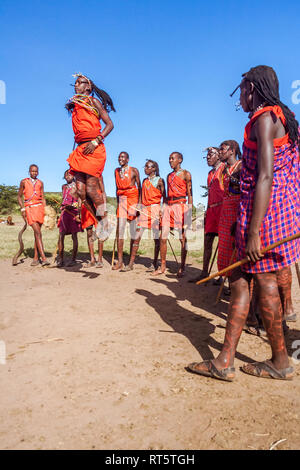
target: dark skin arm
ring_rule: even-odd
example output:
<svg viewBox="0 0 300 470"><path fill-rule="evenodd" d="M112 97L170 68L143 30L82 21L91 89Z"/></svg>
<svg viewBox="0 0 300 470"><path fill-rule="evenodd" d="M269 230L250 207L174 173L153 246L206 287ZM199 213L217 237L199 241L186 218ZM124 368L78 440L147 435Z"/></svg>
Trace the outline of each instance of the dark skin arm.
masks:
<svg viewBox="0 0 300 470"><path fill-rule="evenodd" d="M162 194L163 200L164 203L166 200L166 193L164 180L161 178L160 178L157 186L157 190L158 188Z"/></svg>
<svg viewBox="0 0 300 470"><path fill-rule="evenodd" d="M141 204L141 194L142 196L141 188L141 184L140 179L139 172L137 168L132 167L132 172L131 185L136 185L138 189L139 195L138 205L139 204Z"/></svg>
<svg viewBox="0 0 300 470"><path fill-rule="evenodd" d="M163 200L163 204L167 202L166 191L165 187L165 183L163 179L161 178L160 178L158 183L157 188L161 191ZM160 210L160 217L162 216L162 212Z"/></svg>
<svg viewBox="0 0 300 470"><path fill-rule="evenodd" d="M252 129L253 135L251 135L251 140L256 140L258 151L257 156L258 174L258 178L255 190L253 208L253 212L249 228L248 239L246 247L246 253L252 262L256 262L262 257L259 231L264 217L267 211L269 205L271 194L273 178L274 149L273 144L273 140L276 136L276 127L270 113L265 113L258 118Z"/></svg>
<svg viewBox="0 0 300 470"><path fill-rule="evenodd" d="M189 171L185 170L184 174L186 183L187 183L187 187L188 203L189 204L193 205L192 185L192 180L191 175Z"/></svg>
<svg viewBox="0 0 300 470"><path fill-rule="evenodd" d="M114 126L109 116L109 115L102 105L98 99L94 98L92 98L92 100L93 104L98 111L99 115L99 120L102 120L105 124L105 126L101 133L104 139L112 130L113 130ZM89 142L85 147L83 151L84 154L87 155L91 153L95 150L96 146Z"/></svg>

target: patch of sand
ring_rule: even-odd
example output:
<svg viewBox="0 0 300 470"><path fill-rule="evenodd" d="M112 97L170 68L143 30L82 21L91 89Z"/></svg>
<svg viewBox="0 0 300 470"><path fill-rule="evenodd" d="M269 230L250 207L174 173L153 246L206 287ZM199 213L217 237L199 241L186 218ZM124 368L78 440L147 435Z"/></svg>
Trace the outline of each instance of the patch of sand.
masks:
<svg viewBox="0 0 300 470"><path fill-rule="evenodd" d="M292 382L259 379L242 373L239 368L245 361L262 360L270 356L270 349L266 340L243 333L238 348L235 383L226 383L188 373L185 368L189 362L211 358L218 353L223 341L227 302L224 298L217 307L213 305L219 288L211 285L201 287L188 283L186 278L178 281L172 273L154 279L141 262L151 261L141 257L133 272L124 273L112 271L107 261L103 269L77 267L64 269L31 267L29 259L13 268L9 260L0 262L1 302L0 339L6 346L6 364L0 364L1 388L0 417L0 449L269 449L275 441L287 439L278 445L277 449L300 449L300 366L295 366L296 372ZM291 323L287 341L290 353L292 341L300 340L299 320L295 323ZM295 310L299 313L299 288L294 275L293 296ZM196 274L195 266L188 266L188 278Z"/></svg>

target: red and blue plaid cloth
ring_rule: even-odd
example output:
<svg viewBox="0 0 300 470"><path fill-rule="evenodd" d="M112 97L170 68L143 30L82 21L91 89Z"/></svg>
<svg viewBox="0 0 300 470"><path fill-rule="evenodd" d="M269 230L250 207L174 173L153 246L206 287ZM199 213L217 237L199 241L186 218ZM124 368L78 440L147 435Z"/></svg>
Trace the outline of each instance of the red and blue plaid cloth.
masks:
<svg viewBox="0 0 300 470"><path fill-rule="evenodd" d="M282 239L300 232L300 175L299 148L289 143L278 147L274 147L274 173L270 203L260 229L261 247L264 248ZM236 235L236 243L238 251L238 260L246 256L245 251L247 240L247 236L252 215L255 189L258 177L257 166L257 151L247 147L244 141L240 189L241 195ZM242 266L243 271L254 273L272 272L294 263L300 258L300 238L284 244L265 254L261 261L254 263L248 263Z"/></svg>

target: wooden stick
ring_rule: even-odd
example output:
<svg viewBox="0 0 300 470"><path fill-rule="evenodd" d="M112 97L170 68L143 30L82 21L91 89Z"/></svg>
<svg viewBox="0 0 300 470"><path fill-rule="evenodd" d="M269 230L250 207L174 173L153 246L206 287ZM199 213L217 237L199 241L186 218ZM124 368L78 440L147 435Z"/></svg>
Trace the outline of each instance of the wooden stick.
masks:
<svg viewBox="0 0 300 470"><path fill-rule="evenodd" d="M221 276L227 272L236 268L244 264L249 262L249 261L248 257L239 261L208 277L204 279L197 282L195 284L199 285L210 280L214 278L214 277ZM300 237L300 232L296 234L292 236L291 236L272 244L261 250L261 253L264 254L269 251L283 244L296 239Z"/></svg>
<svg viewBox="0 0 300 470"><path fill-rule="evenodd" d="M295 264L298 281L299 285L300 288L300 271L298 262L295 263Z"/></svg>
<svg viewBox="0 0 300 470"><path fill-rule="evenodd" d="M219 301L224 287L225 281L228 276L227 274L223 277L221 285L218 292L214 306L215 305L217 305ZM234 250L231 256L229 264L231 264L236 254L236 248L234 248Z"/></svg>
<svg viewBox="0 0 300 470"><path fill-rule="evenodd" d="M170 240L168 238L168 242L171 249L174 257L176 261L177 265L177 269L179 265L179 264L175 253L171 244Z"/></svg>

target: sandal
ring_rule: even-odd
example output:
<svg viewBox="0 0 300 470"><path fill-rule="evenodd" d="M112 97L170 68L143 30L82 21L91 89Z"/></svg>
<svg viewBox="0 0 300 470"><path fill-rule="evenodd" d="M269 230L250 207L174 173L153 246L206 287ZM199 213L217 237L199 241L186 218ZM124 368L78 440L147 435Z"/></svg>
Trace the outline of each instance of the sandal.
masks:
<svg viewBox="0 0 300 470"><path fill-rule="evenodd" d="M128 265L124 267L119 271L122 272L128 272L133 271L134 268L129 266L130 265Z"/></svg>
<svg viewBox="0 0 300 470"><path fill-rule="evenodd" d="M265 361L261 362L256 362L248 364L244 364L241 368L242 371L250 375L257 376L255 377L283 380L292 380L294 371L293 367L289 367L281 369L276 369L273 364L269 361Z"/></svg>
<svg viewBox="0 0 300 470"><path fill-rule="evenodd" d="M295 322L297 321L297 317L296 313L292 313L292 314L285 316L284 319L286 322Z"/></svg>
<svg viewBox="0 0 300 470"><path fill-rule="evenodd" d="M41 264L43 267L51 265L49 264L51 263L47 260L44 260L44 262L43 260Z"/></svg>
<svg viewBox="0 0 300 470"><path fill-rule="evenodd" d="M94 266L97 268L103 268L104 265L103 262L97 261L96 265Z"/></svg>
<svg viewBox="0 0 300 470"><path fill-rule="evenodd" d="M253 335L257 336L261 336L260 329L258 323L252 323L254 324L248 323L247 323L243 329L246 332Z"/></svg>
<svg viewBox="0 0 300 470"><path fill-rule="evenodd" d="M221 370L217 369L211 360L206 360L201 363L197 363L195 362L188 365L188 369L192 372L197 374L200 375L217 379L225 381L231 382L234 380L235 376L235 369L234 367L230 367L222 369ZM198 368L199 364L205 366L207 370L201 369Z"/></svg>
<svg viewBox="0 0 300 470"><path fill-rule="evenodd" d="M94 267L96 266L96 262L94 261L90 261L84 264L84 268L89 268Z"/></svg>
<svg viewBox="0 0 300 470"><path fill-rule="evenodd" d="M39 260L33 260L30 265L31 266L38 266L39 264Z"/></svg>

